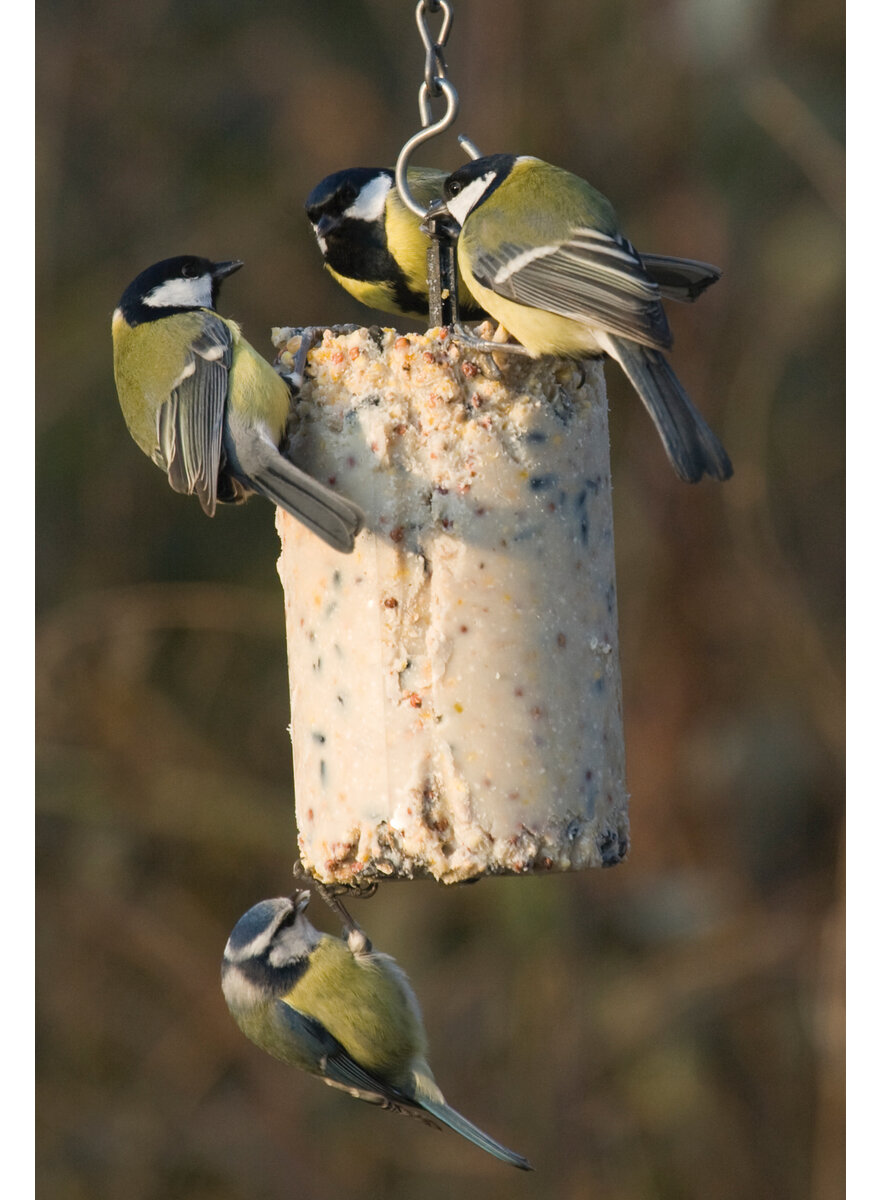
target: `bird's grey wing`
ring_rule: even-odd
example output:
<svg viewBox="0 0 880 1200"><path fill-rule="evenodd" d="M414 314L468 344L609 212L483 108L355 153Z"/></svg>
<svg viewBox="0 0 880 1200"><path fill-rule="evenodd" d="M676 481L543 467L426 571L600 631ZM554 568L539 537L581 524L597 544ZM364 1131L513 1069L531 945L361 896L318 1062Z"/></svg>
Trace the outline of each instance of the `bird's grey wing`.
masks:
<svg viewBox="0 0 880 1200"><path fill-rule="evenodd" d="M184 368L174 385L168 400L160 407L157 416L158 460L167 472L170 485L177 492L197 495L205 512L213 517L217 502L218 478L223 458L223 430L232 353L232 339L228 327L215 313L203 312L201 331L193 341Z"/></svg>
<svg viewBox="0 0 880 1200"><path fill-rule="evenodd" d="M719 268L704 262L676 257L646 254L642 252L640 256L643 265L649 277L657 284L664 299L674 299L680 301L693 302L710 286L720 278L722 273Z"/></svg>
<svg viewBox="0 0 880 1200"><path fill-rule="evenodd" d="M360 1066L319 1021L300 1012L285 1002L278 1000L275 1009L294 1038L298 1047L309 1055L313 1063L311 1069L329 1082L365 1100L390 1107L405 1107L413 1105L410 1099Z"/></svg>
<svg viewBox="0 0 880 1200"><path fill-rule="evenodd" d="M501 296L521 304L554 313L659 349L671 346L672 338L660 300L660 287L650 279L637 252L625 238L585 227L573 230L569 238L561 244L530 247L505 242L493 253L478 251L471 258L471 268L477 281Z"/></svg>

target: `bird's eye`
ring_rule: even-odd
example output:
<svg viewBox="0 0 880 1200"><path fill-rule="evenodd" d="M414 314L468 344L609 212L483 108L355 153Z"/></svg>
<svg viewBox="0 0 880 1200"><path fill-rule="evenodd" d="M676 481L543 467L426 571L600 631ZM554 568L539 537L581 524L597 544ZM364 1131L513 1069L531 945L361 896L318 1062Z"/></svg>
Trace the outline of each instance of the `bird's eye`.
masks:
<svg viewBox="0 0 880 1200"><path fill-rule="evenodd" d="M188 262L181 267L181 275L186 278L190 278L194 277L198 274L198 270L195 264Z"/></svg>
<svg viewBox="0 0 880 1200"><path fill-rule="evenodd" d="M447 190L450 197L458 196L462 190L462 184L457 181L452 181L447 186Z"/></svg>

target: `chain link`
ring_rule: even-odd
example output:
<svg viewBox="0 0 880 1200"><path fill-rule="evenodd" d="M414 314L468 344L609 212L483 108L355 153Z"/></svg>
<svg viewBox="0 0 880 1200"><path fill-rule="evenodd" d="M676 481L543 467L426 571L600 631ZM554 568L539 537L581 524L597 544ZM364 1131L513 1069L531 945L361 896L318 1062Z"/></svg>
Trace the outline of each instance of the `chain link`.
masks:
<svg viewBox="0 0 880 1200"><path fill-rule="evenodd" d="M448 77L445 48L453 22L453 9L449 0L418 0L416 8L416 24L425 49L425 62L424 79L419 89L418 100L421 128L402 148L396 164L395 179L398 192L408 208L423 220L428 211L417 203L408 186L407 179L408 161L417 147L449 128L457 117L459 105L457 92ZM479 157L479 151L469 139L462 135L458 140L471 159ZM431 101L441 97L445 99L447 108L443 116L435 120ZM434 34L429 23L429 17L442 16L438 34Z"/></svg>
<svg viewBox="0 0 880 1200"><path fill-rule="evenodd" d="M438 80L447 78L447 67L444 50L453 22L453 10L447 0L419 0L416 11L416 22L426 53L424 87L427 95L434 99L439 98L441 91ZM439 34L436 38L432 36L427 17L441 13L443 18ZM423 119L423 126L430 123L430 115L427 121Z"/></svg>

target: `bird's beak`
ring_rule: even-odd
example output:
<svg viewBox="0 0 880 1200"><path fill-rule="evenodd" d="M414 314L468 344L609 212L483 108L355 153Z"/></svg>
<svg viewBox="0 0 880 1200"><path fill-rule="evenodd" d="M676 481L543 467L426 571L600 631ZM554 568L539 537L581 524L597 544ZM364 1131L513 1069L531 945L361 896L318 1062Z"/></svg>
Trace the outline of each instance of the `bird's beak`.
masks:
<svg viewBox="0 0 880 1200"><path fill-rule="evenodd" d="M461 231L459 223L449 210L446 203L438 200L433 200L419 228L423 231L434 237L434 230L442 230L448 241L456 241Z"/></svg>
<svg viewBox="0 0 880 1200"><path fill-rule="evenodd" d="M335 228L338 222L336 217L327 215L323 215L314 226L315 232L318 239L325 239L327 235Z"/></svg>
<svg viewBox="0 0 880 1200"><path fill-rule="evenodd" d="M240 260L230 260L214 263L211 268L211 276L216 281L221 280L240 269L245 264Z"/></svg>

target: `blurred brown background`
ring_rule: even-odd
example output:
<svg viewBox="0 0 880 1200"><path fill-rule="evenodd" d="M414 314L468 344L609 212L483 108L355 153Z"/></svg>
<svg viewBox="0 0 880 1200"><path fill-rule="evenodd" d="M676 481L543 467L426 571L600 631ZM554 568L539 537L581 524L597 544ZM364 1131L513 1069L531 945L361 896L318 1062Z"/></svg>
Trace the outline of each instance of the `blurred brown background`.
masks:
<svg viewBox="0 0 880 1200"><path fill-rule="evenodd" d="M313 183L340 166L390 164L417 123L416 93L424 62L410 0L234 3L229 0L42 0L39 17L40 329L52 339L38 356L39 636L39 1178L46 1200L205 1200L523 1196L615 1200L832 1200L842 1194L843 11L830 0L512 0L458 1L447 60L463 104L458 126L484 150L534 153L582 174L610 196L637 247L716 261L725 277L695 308L672 307L676 368L729 449L737 471L729 484L688 487L675 480L646 415L613 366L608 368L632 850L626 865L580 876L493 881L449 892L427 883L389 886L356 909L378 945L400 957L423 1002L437 1078L453 1104L537 1165L523 1177L456 1139L355 1102L265 1057L241 1037L225 1010L217 979L224 941L236 919L254 901L288 891L295 849L282 610L272 509L259 499L207 521L196 502L176 495L128 437L113 392L109 319L124 286L151 261L181 252L245 259L247 268L225 287L224 308L268 355L271 325L372 320L325 275L301 206ZM453 167L460 157L450 135L423 161Z"/></svg>

